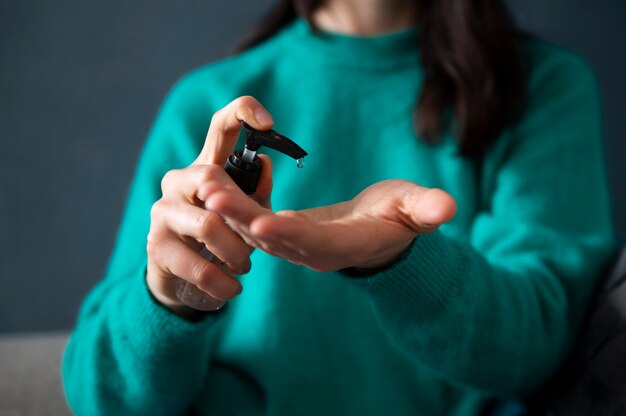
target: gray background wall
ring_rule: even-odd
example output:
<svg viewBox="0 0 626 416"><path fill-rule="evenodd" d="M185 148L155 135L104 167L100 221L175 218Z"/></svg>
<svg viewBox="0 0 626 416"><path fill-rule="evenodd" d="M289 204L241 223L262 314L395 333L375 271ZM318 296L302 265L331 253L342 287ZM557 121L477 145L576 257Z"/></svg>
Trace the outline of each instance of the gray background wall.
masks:
<svg viewBox="0 0 626 416"><path fill-rule="evenodd" d="M273 1L243 0L113 1L69 1L0 0L0 332L70 329L82 298L101 276L112 246L136 159L159 104L173 82L190 69L224 56ZM510 2L522 26L547 39L575 49L590 61L600 79L605 114L606 144L617 231L626 236L626 140L626 115L623 103L626 91L626 0L602 0L591 4L582 0L514 0Z"/></svg>

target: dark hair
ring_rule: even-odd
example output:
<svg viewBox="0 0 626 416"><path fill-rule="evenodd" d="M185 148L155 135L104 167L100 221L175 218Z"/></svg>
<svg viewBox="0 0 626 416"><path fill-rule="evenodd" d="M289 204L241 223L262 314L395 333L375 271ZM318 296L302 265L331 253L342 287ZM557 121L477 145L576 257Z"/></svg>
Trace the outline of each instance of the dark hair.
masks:
<svg viewBox="0 0 626 416"><path fill-rule="evenodd" d="M452 111L456 124L460 153L465 156L481 156L506 126L515 121L522 112L526 90L526 74L524 61L519 46L520 40L526 36L519 30L502 0L416 0L418 13L417 20L419 36L416 41L420 50L424 74L424 82L414 115L414 122L419 133L429 142L436 142L444 130L450 126L451 120L446 115ZM306 19L314 31L319 31L312 19L313 12L322 4L322 0L280 0L253 32L239 47L238 52L247 49L267 40L299 15Z"/></svg>

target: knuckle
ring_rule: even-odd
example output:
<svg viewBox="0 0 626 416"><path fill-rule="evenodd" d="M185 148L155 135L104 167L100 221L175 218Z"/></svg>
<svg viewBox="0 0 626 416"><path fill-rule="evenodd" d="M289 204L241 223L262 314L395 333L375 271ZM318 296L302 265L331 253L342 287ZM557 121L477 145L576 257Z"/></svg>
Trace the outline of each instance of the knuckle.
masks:
<svg viewBox="0 0 626 416"><path fill-rule="evenodd" d="M160 240L157 236L157 233L150 231L148 234L146 244L146 249L148 256L153 258L157 256L159 252Z"/></svg>
<svg viewBox="0 0 626 416"><path fill-rule="evenodd" d="M152 220L157 219L160 214L161 209L161 204L162 204L161 200L157 200L152 206L150 211L150 215Z"/></svg>
<svg viewBox="0 0 626 416"><path fill-rule="evenodd" d="M224 111L224 109L223 108L218 110L212 115L211 120L211 124L219 120L223 117Z"/></svg>
<svg viewBox="0 0 626 416"><path fill-rule="evenodd" d="M217 225L217 221L221 221L218 214L211 211L205 211L197 215L194 221L194 224L196 228L203 237L211 236L216 230Z"/></svg>
<svg viewBox="0 0 626 416"><path fill-rule="evenodd" d="M167 172L166 172L161 181L161 187L163 194L166 194L171 188L172 190L174 186L173 186L179 173L179 170L171 170Z"/></svg>
<svg viewBox="0 0 626 416"><path fill-rule="evenodd" d="M151 208L150 213L151 223L152 227L159 226L164 220L164 213L165 209L163 200L161 199L154 203Z"/></svg>
<svg viewBox="0 0 626 416"><path fill-rule="evenodd" d="M199 179L200 183L205 183L217 180L219 176L221 168L216 165L204 165L199 168Z"/></svg>
<svg viewBox="0 0 626 416"><path fill-rule="evenodd" d="M254 106L258 104L258 101L253 97L249 95L245 95L237 98L233 101L233 105L234 104L236 108L249 108Z"/></svg>
<svg viewBox="0 0 626 416"><path fill-rule="evenodd" d="M191 266L192 282L193 283L201 288L206 286L211 277L211 270L212 268L210 263L205 261L197 261Z"/></svg>

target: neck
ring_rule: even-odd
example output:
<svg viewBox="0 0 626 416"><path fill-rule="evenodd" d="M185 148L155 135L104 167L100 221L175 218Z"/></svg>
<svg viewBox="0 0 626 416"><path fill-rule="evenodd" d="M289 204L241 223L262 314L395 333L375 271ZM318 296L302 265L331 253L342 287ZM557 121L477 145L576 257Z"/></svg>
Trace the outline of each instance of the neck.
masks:
<svg viewBox="0 0 626 416"><path fill-rule="evenodd" d="M330 0L323 3L313 14L313 20L320 29L345 34L370 36L392 32L414 26L416 21L416 2L409 0Z"/></svg>

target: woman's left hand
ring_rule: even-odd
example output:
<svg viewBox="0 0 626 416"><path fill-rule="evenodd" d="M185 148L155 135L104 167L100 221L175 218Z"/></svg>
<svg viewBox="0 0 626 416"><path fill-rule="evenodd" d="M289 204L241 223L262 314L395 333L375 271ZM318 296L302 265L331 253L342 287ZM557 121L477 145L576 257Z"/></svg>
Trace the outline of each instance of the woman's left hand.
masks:
<svg viewBox="0 0 626 416"><path fill-rule="evenodd" d="M388 180L373 184L351 200L332 205L298 211L280 211L275 213L262 207L243 195L226 189L206 188L199 191L198 196L204 201L207 208L220 214L250 245L299 265L303 265L317 271L332 271L350 267L368 269L390 265L399 258L416 236L434 231L442 224L452 219L456 212L456 203L450 195L442 190L426 188L405 180Z"/></svg>

